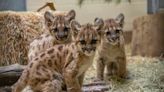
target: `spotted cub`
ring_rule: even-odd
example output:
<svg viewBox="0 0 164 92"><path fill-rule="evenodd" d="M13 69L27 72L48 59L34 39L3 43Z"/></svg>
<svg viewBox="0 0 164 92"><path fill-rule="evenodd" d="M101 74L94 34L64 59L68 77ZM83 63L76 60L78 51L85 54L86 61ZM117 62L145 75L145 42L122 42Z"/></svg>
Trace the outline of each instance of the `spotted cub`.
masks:
<svg viewBox="0 0 164 92"><path fill-rule="evenodd" d="M82 25L82 26L77 22L73 20L70 25L72 30L73 37L73 41L69 44L66 44L56 45L52 47L41 53L33 59L30 62L26 68L23 72L20 78L16 84L12 87L12 92L21 92L21 91L26 85L30 85L30 86L34 92L38 91L45 92L61 92L62 88L66 85L67 92L82 92L81 89L82 84L85 73L87 70L92 64L96 49L100 43L101 38L100 37L101 32L100 30L103 24L103 23L99 22L104 20L98 19L95 23L95 25L89 24Z"/></svg>
<svg viewBox="0 0 164 92"><path fill-rule="evenodd" d="M114 75L120 77L125 77L126 73L126 58L124 46L124 42L123 31L124 16L125 15L121 14L115 19L108 19L104 21L104 25L102 38L101 41L101 45L99 46L97 51L96 54L97 57L95 59L97 62L97 79L99 80L103 80L104 78L104 70L106 66L107 72L106 76L109 77ZM97 21L96 18L95 21Z"/></svg>
<svg viewBox="0 0 164 92"><path fill-rule="evenodd" d="M45 20L45 23L46 29L50 32L42 34L41 36L37 38L32 42L30 44L28 55L29 61L30 61L36 56L40 53L53 46L57 44L70 43L71 41L70 25L71 20L75 19L75 11L73 10L71 10L67 13L63 11L59 12L60 11L55 11L54 13L49 11L45 12L44 16Z"/></svg>

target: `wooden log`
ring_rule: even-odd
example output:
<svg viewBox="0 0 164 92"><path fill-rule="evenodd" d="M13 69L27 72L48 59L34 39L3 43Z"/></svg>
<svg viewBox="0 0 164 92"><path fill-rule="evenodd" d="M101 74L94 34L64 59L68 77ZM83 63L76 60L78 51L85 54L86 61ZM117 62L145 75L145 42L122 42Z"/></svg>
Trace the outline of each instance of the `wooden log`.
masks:
<svg viewBox="0 0 164 92"><path fill-rule="evenodd" d="M12 65L8 66L0 67L0 92L11 92L11 87L10 89L11 85L12 85L18 80L21 74L25 67L25 66L17 64ZM89 84L84 84L82 88L83 92L105 92L109 90L110 88L108 84L107 84L103 81L96 81L98 82L87 83Z"/></svg>
<svg viewBox="0 0 164 92"><path fill-rule="evenodd" d="M95 82L84 84L82 88L83 92L107 92L108 91L109 92L110 88L108 84L107 84L103 81L98 81L100 82ZM11 87L9 86L5 87L0 87L0 92L11 92ZM61 92L65 92L67 91L63 91ZM30 90L30 92L31 92L31 91Z"/></svg>
<svg viewBox="0 0 164 92"><path fill-rule="evenodd" d="M98 81L96 82L89 83L87 84L83 84L82 90L84 91L82 92L105 92L109 90L110 90L110 86L106 83L103 81Z"/></svg>
<svg viewBox="0 0 164 92"><path fill-rule="evenodd" d="M7 86L5 87L0 87L0 92L11 92L11 87Z"/></svg>
<svg viewBox="0 0 164 92"><path fill-rule="evenodd" d="M26 66L18 65L20 64L16 64L8 66L0 67L0 87L3 86L10 86L16 82L20 76L25 67Z"/></svg>

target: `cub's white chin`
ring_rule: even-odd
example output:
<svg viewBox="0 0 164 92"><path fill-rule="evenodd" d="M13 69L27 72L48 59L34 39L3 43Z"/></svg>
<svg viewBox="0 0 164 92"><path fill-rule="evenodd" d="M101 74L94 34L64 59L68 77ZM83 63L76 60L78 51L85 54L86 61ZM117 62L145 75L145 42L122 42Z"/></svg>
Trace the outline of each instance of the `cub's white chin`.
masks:
<svg viewBox="0 0 164 92"><path fill-rule="evenodd" d="M110 40L109 42L111 45L115 45L119 44L119 40L113 41Z"/></svg>
<svg viewBox="0 0 164 92"><path fill-rule="evenodd" d="M117 42L110 42L111 45L117 45L119 43Z"/></svg>
<svg viewBox="0 0 164 92"><path fill-rule="evenodd" d="M95 52L93 51L90 52L86 51L83 53L87 56L93 56Z"/></svg>

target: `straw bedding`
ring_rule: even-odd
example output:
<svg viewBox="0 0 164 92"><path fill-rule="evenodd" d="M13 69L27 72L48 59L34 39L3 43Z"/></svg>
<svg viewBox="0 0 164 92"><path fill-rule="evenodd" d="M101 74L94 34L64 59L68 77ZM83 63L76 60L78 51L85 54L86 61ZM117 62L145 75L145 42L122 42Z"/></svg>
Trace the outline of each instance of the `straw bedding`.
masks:
<svg viewBox="0 0 164 92"><path fill-rule="evenodd" d="M123 80L122 78L120 81L116 81L116 78L114 78L110 81L105 81L110 84L111 90L110 88L109 92L164 92L164 59L157 57L156 58L142 57L139 56L131 57L131 49L129 45L126 45L127 64L128 76L128 78ZM96 63L95 61L93 65L87 72L85 78L85 83L91 83L95 79L96 73Z"/></svg>

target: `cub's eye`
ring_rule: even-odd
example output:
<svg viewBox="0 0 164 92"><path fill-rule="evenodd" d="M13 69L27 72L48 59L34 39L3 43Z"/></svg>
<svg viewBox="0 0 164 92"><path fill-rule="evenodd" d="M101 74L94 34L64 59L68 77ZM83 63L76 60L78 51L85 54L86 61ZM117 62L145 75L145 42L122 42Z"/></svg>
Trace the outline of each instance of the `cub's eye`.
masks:
<svg viewBox="0 0 164 92"><path fill-rule="evenodd" d="M84 45L85 43L86 45L86 41L85 40L81 40L80 43Z"/></svg>
<svg viewBox="0 0 164 92"><path fill-rule="evenodd" d="M70 29L65 27L64 30L64 32L68 32L69 30Z"/></svg>
<svg viewBox="0 0 164 92"><path fill-rule="evenodd" d="M96 44L97 40L96 39L92 39L94 40L91 40L91 44Z"/></svg>
<svg viewBox="0 0 164 92"><path fill-rule="evenodd" d="M116 33L119 33L120 31L121 30L116 30Z"/></svg>
<svg viewBox="0 0 164 92"><path fill-rule="evenodd" d="M108 35L112 34L108 31L108 32L105 33Z"/></svg>
<svg viewBox="0 0 164 92"><path fill-rule="evenodd" d="M51 31L56 32L59 30L56 28Z"/></svg>

